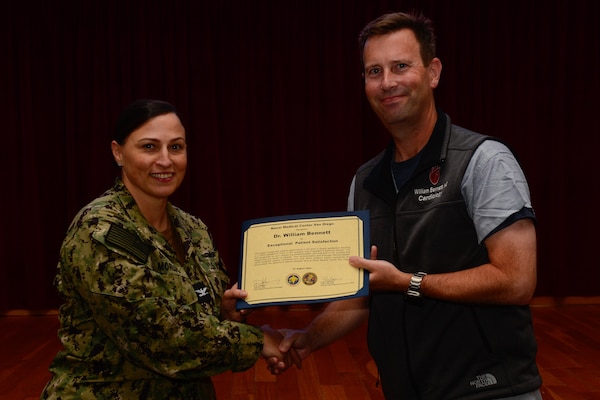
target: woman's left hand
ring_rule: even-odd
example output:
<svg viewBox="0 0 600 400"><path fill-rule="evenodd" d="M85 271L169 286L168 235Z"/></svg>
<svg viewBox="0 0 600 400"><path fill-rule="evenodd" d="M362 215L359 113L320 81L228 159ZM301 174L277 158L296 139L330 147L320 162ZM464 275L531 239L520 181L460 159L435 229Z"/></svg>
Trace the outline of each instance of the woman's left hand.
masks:
<svg viewBox="0 0 600 400"><path fill-rule="evenodd" d="M223 319L240 322L243 322L246 318L251 313L251 309L247 309L237 310L236 308L237 300L246 298L248 294L247 292L238 288L238 284L236 283L229 289L225 290L222 300L221 309L221 318Z"/></svg>

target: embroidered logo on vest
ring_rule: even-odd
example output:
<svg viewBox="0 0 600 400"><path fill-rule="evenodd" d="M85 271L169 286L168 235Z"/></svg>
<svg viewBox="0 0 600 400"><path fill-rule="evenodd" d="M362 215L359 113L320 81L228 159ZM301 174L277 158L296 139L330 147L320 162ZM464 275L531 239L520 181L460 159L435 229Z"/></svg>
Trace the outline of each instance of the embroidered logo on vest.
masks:
<svg viewBox="0 0 600 400"><path fill-rule="evenodd" d="M432 185L436 185L439 183L441 172L441 167L437 166L433 166L435 167L432 167L429 173L429 179Z"/></svg>
<svg viewBox="0 0 600 400"><path fill-rule="evenodd" d="M470 384L471 386L475 386L475 388L482 388L497 384L497 380L495 376L489 373L485 373L487 374L477 376L476 375L475 380L471 381Z"/></svg>

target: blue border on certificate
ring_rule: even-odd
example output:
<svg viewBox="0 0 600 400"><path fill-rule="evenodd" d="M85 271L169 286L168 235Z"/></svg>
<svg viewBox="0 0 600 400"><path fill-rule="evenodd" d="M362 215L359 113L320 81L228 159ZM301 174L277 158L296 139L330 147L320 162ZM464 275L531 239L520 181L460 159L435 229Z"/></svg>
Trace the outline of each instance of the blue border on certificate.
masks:
<svg viewBox="0 0 600 400"><path fill-rule="evenodd" d="M240 257L238 273L238 285L240 289L243 281L244 250L244 239L246 231L254 225L259 224L281 221L293 220L312 219L352 216L358 217L362 222L363 252L365 258L370 258L370 218L368 210L301 214L269 217L247 220L242 223L240 250ZM300 300L286 301L271 301L260 303L250 304L243 300L237 299L237 309L257 308L261 307L276 306L299 304L309 304L329 302L339 300L365 296L369 295L369 275L368 271L363 269L363 286L355 294L335 297L330 297L323 299Z"/></svg>

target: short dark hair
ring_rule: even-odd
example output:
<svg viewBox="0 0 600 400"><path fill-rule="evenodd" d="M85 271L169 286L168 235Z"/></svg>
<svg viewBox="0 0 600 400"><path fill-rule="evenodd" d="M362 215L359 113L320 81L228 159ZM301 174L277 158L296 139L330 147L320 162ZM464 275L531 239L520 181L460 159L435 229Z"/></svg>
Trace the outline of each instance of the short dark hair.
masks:
<svg viewBox="0 0 600 400"><path fill-rule="evenodd" d="M363 28L359 35L358 39L361 63L364 70L364 50L366 42L370 37L388 34L404 29L409 29L413 31L420 46L420 53L425 66L428 66L436 55L436 39L432 21L421 13L405 13L400 12L396 13L390 13L382 15L369 23Z"/></svg>
<svg viewBox="0 0 600 400"><path fill-rule="evenodd" d="M118 118L115 129L113 138L118 144L122 145L130 134L149 120L158 116L173 113L177 115L181 119L175 106L165 101L152 99L138 99L128 105Z"/></svg>

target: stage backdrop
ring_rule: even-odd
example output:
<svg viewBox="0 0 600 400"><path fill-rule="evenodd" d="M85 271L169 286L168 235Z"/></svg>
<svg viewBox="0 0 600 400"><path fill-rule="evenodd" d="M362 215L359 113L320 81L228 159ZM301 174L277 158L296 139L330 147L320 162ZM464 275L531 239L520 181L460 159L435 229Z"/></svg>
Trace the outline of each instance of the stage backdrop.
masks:
<svg viewBox="0 0 600 400"><path fill-rule="evenodd" d="M356 41L358 32L368 21L385 12L419 10L434 19L443 71L437 94L438 103L459 125L507 140L519 156L527 175L539 224L539 296L599 296L600 269L596 257L598 214L597 154L599 146L599 2L593 0L423 1L343 0L301 1L64 0L51 2L26 0L6 3L0 16L0 96L3 127L2 140L3 187L0 210L1 232L0 310L57 308L60 303L52 284L61 242L71 220L81 207L111 186L118 173L110 153L111 132L118 113L133 99L148 97L168 100L180 108L189 138L189 168L185 183L172 201L207 222L234 280L238 274L240 226L245 219L288 214L345 210L348 187L357 167L380 151L389 139L365 101Z"/></svg>

